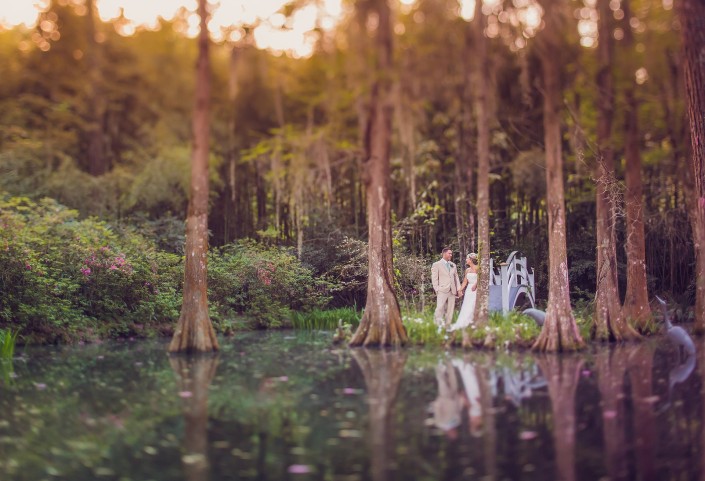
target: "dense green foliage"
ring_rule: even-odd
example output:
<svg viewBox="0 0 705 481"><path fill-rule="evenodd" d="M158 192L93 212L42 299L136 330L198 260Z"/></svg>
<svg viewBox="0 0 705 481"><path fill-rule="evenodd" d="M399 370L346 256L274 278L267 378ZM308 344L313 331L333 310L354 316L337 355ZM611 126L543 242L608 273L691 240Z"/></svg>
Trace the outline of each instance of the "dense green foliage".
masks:
<svg viewBox="0 0 705 481"><path fill-rule="evenodd" d="M181 272L179 256L158 252L150 242L129 229L114 229L104 222L93 219L80 219L77 211L66 208L47 198L37 203L24 198L6 198L0 202L0 218L3 226L0 232L0 281L3 294L0 300L0 323L18 329L29 338L46 342L92 339L105 336L138 334L146 327L170 322L178 313L179 301L177 293Z"/></svg>
<svg viewBox="0 0 705 481"><path fill-rule="evenodd" d="M131 228L117 228L93 218L81 219L77 211L69 209L47 198L35 203L27 198L5 197L0 200L0 307L0 326L21 331L26 340L44 342L88 340L105 337L150 335L171 330L179 312L183 271L182 256L157 249L155 240L137 233ZM278 327L289 324L291 310L307 311L327 306L335 285L313 275L312 270L304 266L285 248L261 246L251 242L241 242L213 250L209 257L209 295L211 302L211 315L217 328L228 334L238 322L244 326Z"/></svg>

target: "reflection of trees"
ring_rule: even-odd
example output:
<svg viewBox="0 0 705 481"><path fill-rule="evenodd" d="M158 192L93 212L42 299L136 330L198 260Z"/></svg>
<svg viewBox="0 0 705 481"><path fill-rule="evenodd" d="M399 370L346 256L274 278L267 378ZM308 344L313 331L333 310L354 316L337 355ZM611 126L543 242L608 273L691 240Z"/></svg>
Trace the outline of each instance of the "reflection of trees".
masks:
<svg viewBox="0 0 705 481"><path fill-rule="evenodd" d="M654 445L656 438L656 418L654 410L654 403L652 377L653 367L654 348L650 344L641 343L630 350L628 361L628 371L631 384L634 415L633 422L635 437L635 453L638 476L642 481L648 481L656 479L654 465L655 454Z"/></svg>
<svg viewBox="0 0 705 481"><path fill-rule="evenodd" d="M184 453L182 458L185 477L188 481L204 481L208 479L208 463L207 452L208 390L216 372L219 357L211 355L201 355L192 357L170 356L169 361L172 368L176 375L180 395L183 399L183 410L185 425L183 445Z"/></svg>
<svg viewBox="0 0 705 481"><path fill-rule="evenodd" d="M352 349L351 354L362 371L367 389L369 410L370 428L371 476L374 481L383 481L391 478L391 472L394 467L394 457L393 412L407 356L406 352L362 349Z"/></svg>
<svg viewBox="0 0 705 481"><path fill-rule="evenodd" d="M598 375L598 383L601 399L606 466L608 474L611 479L624 479L628 474L626 466L625 434L625 410L624 381L630 349L622 347L612 349L603 349L597 354L595 362Z"/></svg>
<svg viewBox="0 0 705 481"><path fill-rule="evenodd" d="M575 428L576 424L575 403L575 394L579 379L580 371L583 364L583 358L566 354L559 356L553 355L537 357L537 362L547 382L552 408L552 415L556 465L557 469L556 478L563 481L571 481L575 479Z"/></svg>
<svg viewBox="0 0 705 481"><path fill-rule="evenodd" d="M492 481L497 478L497 432L495 423L494 404L491 389L489 383L489 369L484 366L478 366L476 369L480 393L480 400L482 408L482 420L484 453L485 471L486 479Z"/></svg>

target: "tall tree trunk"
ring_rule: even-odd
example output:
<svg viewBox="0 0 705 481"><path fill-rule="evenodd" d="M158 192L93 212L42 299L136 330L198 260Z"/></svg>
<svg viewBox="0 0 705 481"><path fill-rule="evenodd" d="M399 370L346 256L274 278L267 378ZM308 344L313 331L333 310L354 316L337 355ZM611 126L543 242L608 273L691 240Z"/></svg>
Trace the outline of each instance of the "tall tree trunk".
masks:
<svg viewBox="0 0 705 481"><path fill-rule="evenodd" d="M623 315L619 301L616 249L616 191L614 150L611 144L611 136L614 111L614 95L612 67L613 45L610 20L613 16L609 4L609 0L598 0L599 19L598 72L597 77L598 101L597 140L599 151L595 169L596 183L596 233L597 241L596 306L594 332L595 338L605 341L622 341L639 337L637 333L630 327Z"/></svg>
<svg viewBox="0 0 705 481"><path fill-rule="evenodd" d="M367 197L368 225L368 280L366 306L360 324L351 341L350 346L398 346L408 342L408 336L402 323L400 310L394 288L390 186L390 148L393 101L391 94L392 56L392 38L391 15L388 0L376 0L375 5L378 16L378 22L376 39L377 75L371 90L370 109L366 134L366 155L363 174Z"/></svg>
<svg viewBox="0 0 705 481"><path fill-rule="evenodd" d="M477 159L478 163L477 184L478 253L479 263L477 294L474 317L476 326L481 327L488 323L490 244L489 209L489 188L490 112L489 97L490 93L489 76L488 40L484 33L486 22L486 17L482 11L482 2L477 1L475 11L475 37L477 69L475 95L475 101L477 132Z"/></svg>
<svg viewBox="0 0 705 481"><path fill-rule="evenodd" d="M182 308L174 336L169 347L169 352L206 352L218 350L218 343L209 316L207 290L208 217L209 178L208 173L209 141L209 112L210 90L209 36L207 28L207 0L199 0L198 11L200 18L200 31L198 39L198 52L195 102L192 127L193 135L191 182L188 215L186 224L185 271Z"/></svg>
<svg viewBox="0 0 705 481"><path fill-rule="evenodd" d="M368 444L371 450L371 474L370 479L374 481L383 481L392 479L395 449L394 428L394 408L396 403L398 392L406 361L406 353L402 351L364 350L354 350L350 353L357 363L364 376L368 400L370 427L370 438Z"/></svg>
<svg viewBox="0 0 705 481"><path fill-rule="evenodd" d="M575 356L542 356L537 359L537 363L544 377L547 381L551 407L556 465L556 475L554 479L565 481L571 481L575 479L575 438L576 428L575 395L579 381L583 360Z"/></svg>
<svg viewBox="0 0 705 481"><path fill-rule="evenodd" d="M684 73L692 152L693 191L691 195L691 222L696 260L696 286L695 331L699 333L705 332L705 0L682 0L678 2L684 54Z"/></svg>
<svg viewBox="0 0 705 481"><path fill-rule="evenodd" d="M223 240L226 245L230 241L233 231L230 225L237 225L237 213L236 202L237 188L236 169L237 155L235 139L235 123L234 104L239 91L240 70L240 66L242 62L243 50L242 46L236 44L231 47L231 52L228 73L228 90L229 110L227 132L227 152L226 162L224 166L226 173L227 185L226 194L223 199L225 205L224 210L224 236Z"/></svg>
<svg viewBox="0 0 705 481"><path fill-rule="evenodd" d="M91 175L98 176L108 172L108 159L106 154L105 143L104 121L106 107L102 87L101 56L100 45L96 39L96 31L95 26L97 21L96 16L95 0L86 0L87 43L86 56L88 71L88 81L86 86L89 92L87 101L90 109L87 132L88 138L88 170Z"/></svg>
<svg viewBox="0 0 705 481"><path fill-rule="evenodd" d="M414 98L409 78L414 74L411 72L410 59L414 53L407 51L404 55L402 71L396 85L396 103L395 114L401 150L402 166L403 177L405 182L406 192L402 192L399 196L400 207L396 215L403 219L415 210L417 200L416 183L416 170L415 166L416 150L415 127L415 115L413 104Z"/></svg>
<svg viewBox="0 0 705 481"><path fill-rule="evenodd" d="M546 207L548 216L549 284L548 302L545 321L539 336L534 344L533 349L541 351L569 351L584 348L584 342L580 334L571 309L567 259L566 230L560 115L560 98L561 92L559 68L560 36L560 23L556 17L560 12L561 0L543 1L546 26L536 43L540 59L543 81L544 96L543 111L544 138L546 157Z"/></svg>
<svg viewBox="0 0 705 481"><path fill-rule="evenodd" d="M464 80L460 94L462 101L461 116L459 130L458 154L455 164L455 195L456 227L458 235L459 250L461 262L465 259L467 254L475 250L475 218L471 201L472 194L473 168L472 141L471 143L473 110L472 94L474 85L473 77L473 65L474 25L470 22L465 30L464 63Z"/></svg>
<svg viewBox="0 0 705 481"><path fill-rule="evenodd" d="M183 462L184 477L188 481L205 481L209 478L208 443L207 429L208 425L208 390L217 370L218 360L217 355L206 355L191 358L179 357L170 357L169 361L172 369L176 375L179 394L183 399L184 431L183 445L184 455L188 457L188 462Z"/></svg>
<svg viewBox="0 0 705 481"><path fill-rule="evenodd" d="M627 93L628 113L625 153L626 167L626 212L627 234L626 243L627 265L627 282L623 313L626 319L634 323L638 330L645 332L648 322L651 318L652 314L648 299L645 251L645 238L643 214L643 192L641 174L641 162L639 142L638 107L632 87Z"/></svg>

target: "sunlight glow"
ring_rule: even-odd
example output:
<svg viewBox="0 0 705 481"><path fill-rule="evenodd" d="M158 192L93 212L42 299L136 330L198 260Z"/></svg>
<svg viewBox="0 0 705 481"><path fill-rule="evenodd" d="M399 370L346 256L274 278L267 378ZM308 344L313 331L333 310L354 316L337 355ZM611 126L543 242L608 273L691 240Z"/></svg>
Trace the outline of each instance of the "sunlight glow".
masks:
<svg viewBox="0 0 705 481"><path fill-rule="evenodd" d="M648 72L644 67L640 67L635 73L635 79L637 83L637 84L641 85L645 83L649 78Z"/></svg>
<svg viewBox="0 0 705 481"><path fill-rule="evenodd" d="M466 21L470 21L474 18L475 12L476 0L460 0L460 11L459 15Z"/></svg>
<svg viewBox="0 0 705 481"><path fill-rule="evenodd" d="M315 41L312 31L317 28L327 31L334 29L344 12L343 0L321 0L315 5L311 4L297 9L288 19L282 12L284 5L291 4L291 0L221 0L217 2L211 0L211 17L207 26L214 41L236 41L242 38L242 26L254 26L254 36L258 48L273 50L277 54L288 53L296 57L305 57L313 52ZM171 20L175 18L182 18L181 33L194 38L198 33L199 24L196 12L197 0L96 0L98 14L104 22L113 22L117 31L122 35L129 36L141 29L159 29L160 19ZM0 7L0 27L11 27L23 25L29 28L36 26L38 14L48 8L49 0L21 0L12 2L6 1ZM77 14L85 14L85 8L82 4L76 7ZM416 0L404 0L410 4ZM45 32L52 33L42 27Z"/></svg>
<svg viewBox="0 0 705 481"><path fill-rule="evenodd" d="M598 40L598 27L599 15L596 9L596 4L595 0L583 0L583 7L575 11L574 17L579 20L577 29L580 36L580 45L586 48L593 48L597 46ZM619 10L620 0L611 0L610 7L616 15Z"/></svg>
<svg viewBox="0 0 705 481"><path fill-rule="evenodd" d="M0 9L0 26L16 26L23 25L26 27L31 28L36 25L37 17L39 11L45 9L49 0L38 0L36 1L4 2L4 4Z"/></svg>

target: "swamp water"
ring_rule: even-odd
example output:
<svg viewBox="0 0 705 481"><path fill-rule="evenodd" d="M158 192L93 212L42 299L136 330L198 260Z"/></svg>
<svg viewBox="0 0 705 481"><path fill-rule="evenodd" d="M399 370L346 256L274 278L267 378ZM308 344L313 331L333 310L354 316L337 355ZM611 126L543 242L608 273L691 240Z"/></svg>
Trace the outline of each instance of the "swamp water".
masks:
<svg viewBox="0 0 705 481"><path fill-rule="evenodd" d="M261 480L576 480L621 479L664 480L705 479L703 376L704 349L691 356L661 338L646 343L612 348L601 346L579 355L538 356L528 353L463 352L413 348L397 352L331 347L331 333L253 332L222 340L219 355L195 358L167 357L165 341L142 341L81 346L18 349L22 357L0 365L0 481L72 480L172 481Z"/></svg>

